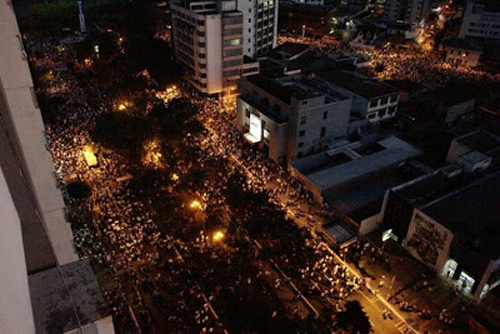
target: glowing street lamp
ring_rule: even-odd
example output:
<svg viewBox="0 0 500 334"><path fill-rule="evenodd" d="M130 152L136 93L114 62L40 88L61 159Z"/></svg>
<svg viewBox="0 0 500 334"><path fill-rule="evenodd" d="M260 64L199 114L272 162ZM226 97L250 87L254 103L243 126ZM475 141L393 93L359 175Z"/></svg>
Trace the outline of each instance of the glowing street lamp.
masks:
<svg viewBox="0 0 500 334"><path fill-rule="evenodd" d="M223 240L225 236L223 232L221 231L218 231L214 232L214 233L212 238L214 242L219 242Z"/></svg>
<svg viewBox="0 0 500 334"><path fill-rule="evenodd" d="M202 207L201 203L197 200L193 200L190 205L190 208L197 210L201 210L202 208Z"/></svg>

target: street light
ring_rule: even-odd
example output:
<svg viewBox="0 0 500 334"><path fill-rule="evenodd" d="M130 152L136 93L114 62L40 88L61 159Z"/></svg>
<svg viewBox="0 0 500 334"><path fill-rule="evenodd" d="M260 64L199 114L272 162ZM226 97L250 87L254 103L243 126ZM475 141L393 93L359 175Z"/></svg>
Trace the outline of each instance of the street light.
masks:
<svg viewBox="0 0 500 334"><path fill-rule="evenodd" d="M197 210L200 210L202 207L201 203L197 200L193 200L190 205L190 208Z"/></svg>
<svg viewBox="0 0 500 334"><path fill-rule="evenodd" d="M214 242L218 242L223 240L225 236L223 232L221 231L218 231L214 232L213 236L213 240Z"/></svg>

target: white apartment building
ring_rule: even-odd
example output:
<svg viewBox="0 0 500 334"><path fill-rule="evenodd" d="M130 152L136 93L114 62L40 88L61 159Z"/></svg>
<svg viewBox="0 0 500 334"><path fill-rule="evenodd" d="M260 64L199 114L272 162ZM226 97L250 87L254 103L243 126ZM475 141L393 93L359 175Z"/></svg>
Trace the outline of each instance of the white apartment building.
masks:
<svg viewBox="0 0 500 334"><path fill-rule="evenodd" d="M206 94L233 93L237 88L238 81L242 75L257 74L259 67L258 62L252 59L257 56L268 52L276 45L278 4L273 0L264 1L260 0L230 0L226 1L216 0L200 1L172 0L171 7L174 46L177 59L186 67L186 80L198 90Z"/></svg>
<svg viewBox="0 0 500 334"><path fill-rule="evenodd" d="M74 329L97 334L113 334L114 330L111 316L106 312L97 282L87 261L80 261L75 251L70 224L65 219L65 205L56 180L53 162L44 136L44 127L34 91L26 54L11 1L0 1L0 218L0 266L1 270L0 301L0 332L12 334L57 333L74 333ZM50 327L56 314L62 318L59 328ZM82 275L74 274L75 267L81 270ZM80 308L77 313L74 307Z"/></svg>
<svg viewBox="0 0 500 334"><path fill-rule="evenodd" d="M398 90L387 86L353 72L338 70L330 70L316 73L317 76L324 79L329 88L352 99L352 112L355 113L371 122L377 122L389 119L396 115L400 97Z"/></svg>
<svg viewBox="0 0 500 334"><path fill-rule="evenodd" d="M247 140L267 152L270 158L279 163L287 162L325 149L333 143L345 138L347 133L351 104L351 100L345 96L328 90L318 81L300 76L275 78L269 78L263 75L259 75L243 78L240 85L240 94L237 100L237 113L236 124Z"/></svg>
<svg viewBox="0 0 500 334"><path fill-rule="evenodd" d="M243 29L244 38L243 43L244 47L243 51L244 55L253 58L265 54L276 47L276 43L278 24L278 14L279 0L237 0L237 9L242 12L244 17L244 31Z"/></svg>
<svg viewBox="0 0 500 334"><path fill-rule="evenodd" d="M174 0L171 4L174 48L178 61L185 65L186 71L186 80L199 91L208 94L215 94L235 89L239 80L243 66L243 14L236 10L236 1L192 1Z"/></svg>
<svg viewBox="0 0 500 334"><path fill-rule="evenodd" d="M386 0L385 5L385 9L384 16L388 21L416 24L420 22L431 12L431 8L434 0Z"/></svg>
<svg viewBox="0 0 500 334"><path fill-rule="evenodd" d="M500 2L497 0L487 0L483 1L469 0L467 4L463 17L461 28L459 34L459 38L471 38L488 41L493 40L500 40Z"/></svg>

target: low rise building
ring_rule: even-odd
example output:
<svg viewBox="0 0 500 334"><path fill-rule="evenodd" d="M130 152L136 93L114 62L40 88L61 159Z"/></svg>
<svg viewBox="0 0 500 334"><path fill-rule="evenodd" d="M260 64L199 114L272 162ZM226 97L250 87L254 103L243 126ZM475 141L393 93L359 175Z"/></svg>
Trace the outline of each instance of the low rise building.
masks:
<svg viewBox="0 0 500 334"><path fill-rule="evenodd" d="M316 75L322 78L327 82L329 87L341 94L348 96L352 99L352 112L356 113L366 118L371 122L377 122L395 117L399 102L399 91L376 81L353 72L339 70L317 71Z"/></svg>
<svg viewBox="0 0 500 334"><path fill-rule="evenodd" d="M500 173L479 180L456 166L451 165L389 190L386 195L383 206L383 224L385 233L402 242L403 246L416 258L456 285L463 294L477 301L484 297L488 291L500 284L500 249L497 241L500 234L498 223L500 217L497 209L500 204Z"/></svg>
<svg viewBox="0 0 500 334"><path fill-rule="evenodd" d="M370 175L399 164L409 159L421 155L420 151L411 145L395 137L389 137L382 140L369 143L358 142L350 143L346 141L326 151L295 161L291 164L291 174L299 180L314 196L318 201L323 201L325 193L334 188Z"/></svg>
<svg viewBox="0 0 500 334"><path fill-rule="evenodd" d="M474 67L479 65L479 61L481 57L483 48L479 45L470 41L463 39L453 39L446 41L443 45L443 49L446 53L446 61L452 64L460 66L470 67Z"/></svg>
<svg viewBox="0 0 500 334"><path fill-rule="evenodd" d="M485 131L480 130L455 138L451 141L449 150L445 161L459 165L467 172L482 171L488 169L491 165L494 157L497 156L500 149L500 140L495 136Z"/></svg>
<svg viewBox="0 0 500 334"><path fill-rule="evenodd" d="M332 91L325 89L321 82L301 76L296 76L273 78L261 75L244 78L240 85L240 94L237 100L237 112L236 125L244 134L246 139L266 150L270 158L277 162L282 163L325 149L331 144L346 137L349 119L351 100L347 97Z"/></svg>

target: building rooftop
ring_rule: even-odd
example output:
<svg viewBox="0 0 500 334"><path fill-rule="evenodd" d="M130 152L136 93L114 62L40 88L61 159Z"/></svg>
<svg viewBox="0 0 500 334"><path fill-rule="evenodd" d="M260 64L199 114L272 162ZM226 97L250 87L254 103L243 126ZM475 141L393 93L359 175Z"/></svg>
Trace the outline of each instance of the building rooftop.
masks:
<svg viewBox="0 0 500 334"><path fill-rule="evenodd" d="M475 99L471 94L466 91L448 88L443 88L428 92L423 95L423 98L435 104L446 108L469 101Z"/></svg>
<svg viewBox="0 0 500 334"><path fill-rule="evenodd" d="M485 153L497 148L500 146L500 142L496 137L491 134L487 132L482 130L476 131L457 138L454 140L467 147L474 151L482 152Z"/></svg>
<svg viewBox="0 0 500 334"><path fill-rule="evenodd" d="M492 176L472 183L456 191L450 193L444 196L440 199L421 208L422 211L452 231L463 248L474 253L487 255L494 259L500 258L500 244L498 241L500 237L500 198L500 174L496 174Z"/></svg>
<svg viewBox="0 0 500 334"><path fill-rule="evenodd" d="M393 80L388 80L381 82L386 85L407 93L415 92L420 91L425 89L425 87L421 84L411 80L407 79L391 79Z"/></svg>
<svg viewBox="0 0 500 334"><path fill-rule="evenodd" d="M251 76L246 78L247 81L267 92L285 103L290 104L292 99L292 97L298 100L304 100L325 95L325 103L329 103L347 99L347 97L334 92L326 92L321 90L319 84L313 80L300 76L289 77L285 76L270 78L269 76L262 74Z"/></svg>
<svg viewBox="0 0 500 334"><path fill-rule="evenodd" d="M419 179L412 181L410 185L405 185L399 189L395 190L396 193L417 207L423 206L436 200L469 184L475 180L471 175L462 172L458 167L451 171L445 168L424 176Z"/></svg>
<svg viewBox="0 0 500 334"><path fill-rule="evenodd" d="M375 145L383 147L372 152L366 151L366 155L356 152L356 148L372 147L374 143L363 145L358 142L298 160L292 163L293 167L305 176L320 189L325 190L338 186L346 182L351 182L355 179L366 176L402 162L413 157L420 155L420 151L411 145L395 137L390 137L379 141ZM348 158L343 158L338 162L339 156Z"/></svg>
<svg viewBox="0 0 500 334"><path fill-rule="evenodd" d="M327 71L316 72L317 75L327 80L356 94L364 97L368 99L399 93L397 89L389 87L367 77L362 76L356 73L342 70L325 70Z"/></svg>
<svg viewBox="0 0 500 334"><path fill-rule="evenodd" d="M48 334L65 333L79 327L79 324L84 325L92 323L109 315L108 309L102 297L97 280L87 260L83 260L33 274L28 277L37 334Z"/></svg>
<svg viewBox="0 0 500 334"><path fill-rule="evenodd" d="M383 199L387 190L421 176L430 171L428 167L416 161L412 160L397 166L393 166L335 187L325 192L324 198L331 208L333 208L341 214L345 214L358 223L367 218L381 211Z"/></svg>

